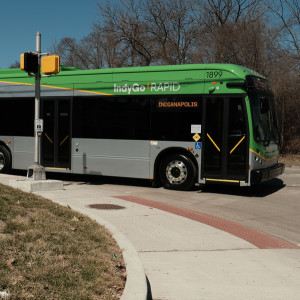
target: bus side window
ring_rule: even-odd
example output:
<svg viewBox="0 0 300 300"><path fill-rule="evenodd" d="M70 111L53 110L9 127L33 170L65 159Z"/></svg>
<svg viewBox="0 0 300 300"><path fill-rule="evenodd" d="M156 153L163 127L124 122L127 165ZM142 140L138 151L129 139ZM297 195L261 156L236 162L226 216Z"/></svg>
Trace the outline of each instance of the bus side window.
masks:
<svg viewBox="0 0 300 300"><path fill-rule="evenodd" d="M151 140L187 141L193 141L191 130L191 124L202 124L202 98L198 95L176 95L178 96L173 96L154 98L152 102L151 125Z"/></svg>

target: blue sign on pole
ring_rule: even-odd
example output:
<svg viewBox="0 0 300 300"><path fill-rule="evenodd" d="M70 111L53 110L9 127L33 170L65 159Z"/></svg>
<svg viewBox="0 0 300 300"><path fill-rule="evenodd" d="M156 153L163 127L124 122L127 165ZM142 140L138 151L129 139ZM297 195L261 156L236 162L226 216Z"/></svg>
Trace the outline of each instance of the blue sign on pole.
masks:
<svg viewBox="0 0 300 300"><path fill-rule="evenodd" d="M195 145L195 149L202 149L202 143L200 142L196 142Z"/></svg>

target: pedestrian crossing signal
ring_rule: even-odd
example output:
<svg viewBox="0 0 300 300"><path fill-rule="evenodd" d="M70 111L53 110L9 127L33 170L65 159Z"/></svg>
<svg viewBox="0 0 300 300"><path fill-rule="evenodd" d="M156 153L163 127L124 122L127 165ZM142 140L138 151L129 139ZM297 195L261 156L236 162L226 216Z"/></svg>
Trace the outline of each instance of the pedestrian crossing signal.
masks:
<svg viewBox="0 0 300 300"><path fill-rule="evenodd" d="M23 54L21 54L20 65L21 70L22 70L28 73L29 74L31 73L36 74L39 72L38 55L38 54L31 52L26 52Z"/></svg>
<svg viewBox="0 0 300 300"><path fill-rule="evenodd" d="M47 74L45 75L55 74L59 73L60 69L59 68L59 56L57 55L52 55L48 56L42 57L41 68L42 73Z"/></svg>

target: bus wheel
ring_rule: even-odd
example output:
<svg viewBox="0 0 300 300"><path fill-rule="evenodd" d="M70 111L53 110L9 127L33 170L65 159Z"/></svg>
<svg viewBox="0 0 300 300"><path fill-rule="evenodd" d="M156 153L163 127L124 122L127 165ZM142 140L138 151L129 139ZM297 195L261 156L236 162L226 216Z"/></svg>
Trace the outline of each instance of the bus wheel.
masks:
<svg viewBox="0 0 300 300"><path fill-rule="evenodd" d="M160 172L161 180L165 188L169 189L182 190L187 190L191 188L195 183L196 168L191 160L187 157L181 154L176 154L168 157L163 161L161 165Z"/></svg>
<svg viewBox="0 0 300 300"><path fill-rule="evenodd" d="M11 167L11 156L9 151L5 147L0 145L0 173L8 173L10 171Z"/></svg>

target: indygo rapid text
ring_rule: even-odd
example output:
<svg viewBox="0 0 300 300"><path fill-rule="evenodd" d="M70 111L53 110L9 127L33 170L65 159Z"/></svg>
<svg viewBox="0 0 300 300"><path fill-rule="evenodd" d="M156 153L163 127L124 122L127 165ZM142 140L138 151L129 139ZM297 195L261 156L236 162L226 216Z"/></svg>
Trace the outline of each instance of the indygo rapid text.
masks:
<svg viewBox="0 0 300 300"><path fill-rule="evenodd" d="M126 84L121 86L116 84L114 84L114 93L124 93L128 94L135 93L142 93L146 91L157 92L176 92L180 90L180 84L177 82L167 82L163 83L148 83L144 85L141 85L137 83L135 83L131 85Z"/></svg>

